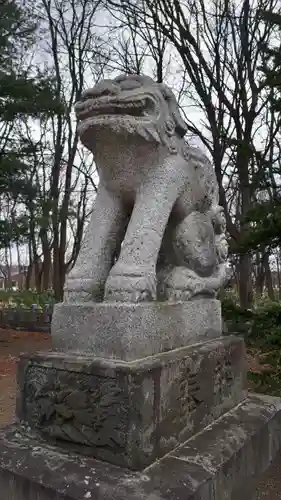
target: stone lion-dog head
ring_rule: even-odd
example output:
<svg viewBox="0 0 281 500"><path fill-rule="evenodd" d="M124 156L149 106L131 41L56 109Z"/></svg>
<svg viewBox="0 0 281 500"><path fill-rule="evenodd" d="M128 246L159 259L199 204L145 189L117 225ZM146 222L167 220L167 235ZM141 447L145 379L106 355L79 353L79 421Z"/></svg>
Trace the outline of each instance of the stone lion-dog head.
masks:
<svg viewBox="0 0 281 500"><path fill-rule="evenodd" d="M76 105L75 109L78 121L78 130L82 143L90 149L89 145L97 134L106 129L119 134L132 134L137 135L148 141L167 146L172 153L177 151L177 142L183 138L187 131L187 126L181 116L175 96L168 86L161 83L155 83L150 77L138 75L121 75L112 80L104 80L92 88L85 91Z"/></svg>

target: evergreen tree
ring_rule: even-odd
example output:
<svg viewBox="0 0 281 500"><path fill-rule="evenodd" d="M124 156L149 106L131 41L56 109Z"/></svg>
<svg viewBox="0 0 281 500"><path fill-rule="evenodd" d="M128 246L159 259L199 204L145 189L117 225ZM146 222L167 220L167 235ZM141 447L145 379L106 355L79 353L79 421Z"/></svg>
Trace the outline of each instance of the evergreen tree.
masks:
<svg viewBox="0 0 281 500"><path fill-rule="evenodd" d="M276 29L276 44L270 46L265 46L263 52L263 63L261 68L265 77L264 82L264 86L271 90L271 102L276 112L281 112L281 45L279 41L281 32L281 13L277 12L263 11L261 15L263 19L269 21L272 25L272 29Z"/></svg>
<svg viewBox="0 0 281 500"><path fill-rule="evenodd" d="M251 226L251 230L246 236L241 246L240 251L258 250L261 248L275 248L281 246L281 188L280 184L281 176L281 149L278 145L279 141L279 131L272 141L272 148L270 156L270 161L264 162L263 167L264 174L263 179L264 189L271 194L262 201L257 201L248 214L248 219ZM271 45L262 47L262 63L260 69L264 75L263 88L269 94L268 108L271 120L274 120L276 125L275 130L281 130L281 45L280 41L281 27L281 13L270 11L260 11L261 21L265 20L272 25L272 30L275 30L276 36Z"/></svg>
<svg viewBox="0 0 281 500"><path fill-rule="evenodd" d="M35 39L37 25L31 12L32 2L29 9L25 2L24 7L15 0L2 0L0 7L0 214L2 211L1 198L9 196L14 200L22 201L26 197L36 196L36 186L31 185L26 174L28 168L28 157L36 146L18 137L16 130L22 120L38 117L42 115L62 111L60 104L54 96L52 81L48 76L39 73L31 74L30 68L23 66L22 54L33 46ZM3 221L3 215L0 222L0 246L6 246L8 241L19 240L26 232L26 227L22 220L13 217L9 220Z"/></svg>

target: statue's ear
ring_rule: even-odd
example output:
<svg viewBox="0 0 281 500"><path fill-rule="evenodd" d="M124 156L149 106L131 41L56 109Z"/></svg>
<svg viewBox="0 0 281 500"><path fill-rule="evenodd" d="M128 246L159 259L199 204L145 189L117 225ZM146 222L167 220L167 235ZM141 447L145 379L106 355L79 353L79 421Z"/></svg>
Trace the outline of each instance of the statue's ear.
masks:
<svg viewBox="0 0 281 500"><path fill-rule="evenodd" d="M187 125L186 123L181 116L178 104L174 94L173 93L170 89L170 88L163 84L159 84L164 97L167 102L169 108L170 114L174 121L175 125L175 130L177 134L181 137L184 137L187 132Z"/></svg>

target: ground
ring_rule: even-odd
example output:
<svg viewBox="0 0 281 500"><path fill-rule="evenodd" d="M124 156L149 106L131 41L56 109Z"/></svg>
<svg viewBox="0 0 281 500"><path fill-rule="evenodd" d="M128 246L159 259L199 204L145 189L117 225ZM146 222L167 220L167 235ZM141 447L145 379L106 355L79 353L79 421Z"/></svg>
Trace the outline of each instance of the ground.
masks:
<svg viewBox="0 0 281 500"><path fill-rule="evenodd" d="M14 418L15 403L16 397L16 368L18 357L21 352L27 352L31 353L40 350L47 350L51 349L51 343L50 336L46 334L30 332L19 332L11 330L0 330L0 426L8 424L12 422ZM279 349L262 352L256 349L249 349L247 355L247 360L249 372L249 384L251 389L260 392L265 392L280 395L281 382L281 353ZM258 500L281 500L281 460L279 459L270 469L263 479L258 491Z"/></svg>
<svg viewBox="0 0 281 500"><path fill-rule="evenodd" d="M29 352L31 353L40 350L51 349L51 343L50 336L46 334L30 332L18 332L11 330L0 330L0 425L5 425L11 422L14 417L16 390L16 368L18 357L21 352Z"/></svg>

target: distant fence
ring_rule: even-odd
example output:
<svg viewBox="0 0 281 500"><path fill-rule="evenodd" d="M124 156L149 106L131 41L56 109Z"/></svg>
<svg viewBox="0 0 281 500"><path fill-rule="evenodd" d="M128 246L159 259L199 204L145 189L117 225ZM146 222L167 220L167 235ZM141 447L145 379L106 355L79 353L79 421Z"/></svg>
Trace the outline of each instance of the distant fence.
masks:
<svg viewBox="0 0 281 500"><path fill-rule="evenodd" d="M50 333L51 322L52 314L52 308L45 311L40 311L25 309L3 308L5 309L0 309L0 328L9 328L13 329L37 332Z"/></svg>

